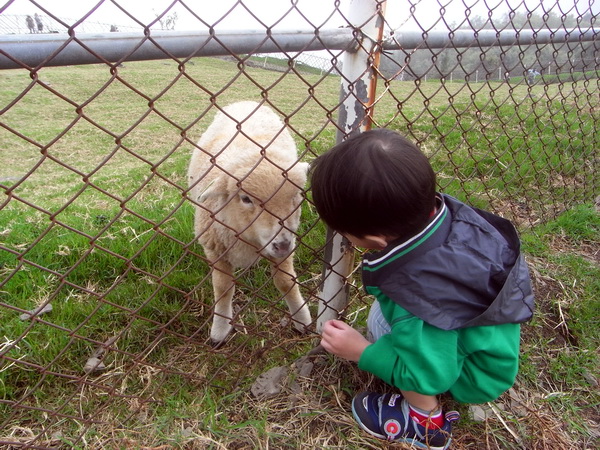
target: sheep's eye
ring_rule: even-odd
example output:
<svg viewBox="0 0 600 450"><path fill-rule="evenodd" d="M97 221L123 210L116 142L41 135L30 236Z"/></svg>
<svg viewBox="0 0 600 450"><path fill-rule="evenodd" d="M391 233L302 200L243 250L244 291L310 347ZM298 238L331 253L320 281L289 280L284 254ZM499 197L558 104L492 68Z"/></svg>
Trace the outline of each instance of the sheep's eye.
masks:
<svg viewBox="0 0 600 450"><path fill-rule="evenodd" d="M241 201L245 204L251 205L253 203L251 198L249 196L245 195L241 195L240 197Z"/></svg>

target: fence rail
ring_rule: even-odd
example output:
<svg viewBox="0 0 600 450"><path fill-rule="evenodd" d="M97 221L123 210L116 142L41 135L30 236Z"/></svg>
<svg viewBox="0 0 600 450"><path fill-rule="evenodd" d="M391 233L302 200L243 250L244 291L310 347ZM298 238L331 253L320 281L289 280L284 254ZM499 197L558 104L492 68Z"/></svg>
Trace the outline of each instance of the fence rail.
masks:
<svg viewBox="0 0 600 450"><path fill-rule="evenodd" d="M201 31L195 32L154 31L147 36L140 32L119 33L77 34L74 38L58 34L0 36L0 69L9 69L42 66L46 67L76 64L97 64L101 62L119 62L162 59L166 57L187 59L200 56L225 56L235 54L291 53L324 50L341 50L351 52L356 51L359 42L370 38L367 34L357 41L353 28L312 31L293 30L287 31L277 31L276 35L264 30ZM398 31L381 42L382 50L412 50L422 48L435 49L472 47L474 42L483 47L504 46L516 46L594 42L600 34L600 29L591 28L586 30L573 29L543 30L467 30L422 32L418 31Z"/></svg>

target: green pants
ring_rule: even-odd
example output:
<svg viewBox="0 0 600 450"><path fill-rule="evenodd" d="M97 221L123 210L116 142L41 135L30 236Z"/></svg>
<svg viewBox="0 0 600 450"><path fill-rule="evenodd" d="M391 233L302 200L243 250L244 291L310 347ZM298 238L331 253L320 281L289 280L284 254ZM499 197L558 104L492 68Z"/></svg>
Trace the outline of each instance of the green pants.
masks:
<svg viewBox="0 0 600 450"><path fill-rule="evenodd" d="M391 301L374 302L368 318L369 338L373 343L365 349L359 361L359 367L374 374L386 382L402 390L413 391L426 395L436 395L449 391L457 401L468 403L482 403L495 400L513 385L518 370L520 334L520 324L507 324L475 327L453 330L442 330L426 323Z"/></svg>

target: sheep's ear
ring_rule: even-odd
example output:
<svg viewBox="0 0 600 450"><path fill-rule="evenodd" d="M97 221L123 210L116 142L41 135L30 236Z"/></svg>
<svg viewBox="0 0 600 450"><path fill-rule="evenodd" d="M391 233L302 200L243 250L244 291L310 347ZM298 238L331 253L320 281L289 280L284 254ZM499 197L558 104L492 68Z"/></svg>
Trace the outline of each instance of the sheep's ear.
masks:
<svg viewBox="0 0 600 450"><path fill-rule="evenodd" d="M210 198L227 195L226 186L226 182L224 177L218 177L209 183L209 184L201 193L198 198L198 202L202 203Z"/></svg>
<svg viewBox="0 0 600 450"><path fill-rule="evenodd" d="M296 167L300 168L304 173L307 173L309 169L310 165L309 163L305 162L300 162L296 164Z"/></svg>

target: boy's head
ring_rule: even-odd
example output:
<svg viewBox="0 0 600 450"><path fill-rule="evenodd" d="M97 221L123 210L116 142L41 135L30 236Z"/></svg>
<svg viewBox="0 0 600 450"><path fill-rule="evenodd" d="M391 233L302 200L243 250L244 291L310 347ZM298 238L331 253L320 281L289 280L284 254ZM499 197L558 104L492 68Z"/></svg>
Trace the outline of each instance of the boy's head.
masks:
<svg viewBox="0 0 600 450"><path fill-rule="evenodd" d="M361 238L370 235L378 235L390 238L408 238L416 234L425 227L435 206L436 178L427 158L412 142L395 132L385 129L376 129L356 135L335 146L312 163L311 176L312 197L318 213L327 225L337 232Z"/></svg>

